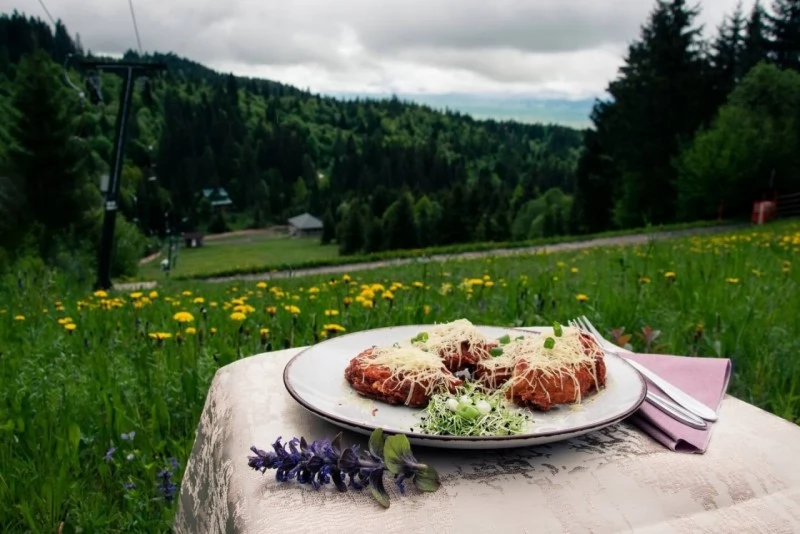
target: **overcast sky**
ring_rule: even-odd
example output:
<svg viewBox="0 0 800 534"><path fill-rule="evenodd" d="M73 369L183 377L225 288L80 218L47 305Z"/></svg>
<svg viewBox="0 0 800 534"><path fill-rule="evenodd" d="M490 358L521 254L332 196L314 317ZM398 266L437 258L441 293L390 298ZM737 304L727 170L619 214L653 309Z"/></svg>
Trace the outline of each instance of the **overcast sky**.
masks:
<svg viewBox="0 0 800 534"><path fill-rule="evenodd" d="M318 92L477 93L510 94L540 97L585 98L601 94L609 80L615 76L628 43L636 38L655 2L648 0L194 0L133 0L144 51L171 51L222 71L279 80ZM54 18L63 20L72 34L79 33L85 48L97 53L120 53L137 45L127 0L42 0ZM702 0L700 21L712 32L725 15L732 12L738 0ZM18 10L46 18L39 0L0 0L2 11ZM753 0L742 0L746 14Z"/></svg>

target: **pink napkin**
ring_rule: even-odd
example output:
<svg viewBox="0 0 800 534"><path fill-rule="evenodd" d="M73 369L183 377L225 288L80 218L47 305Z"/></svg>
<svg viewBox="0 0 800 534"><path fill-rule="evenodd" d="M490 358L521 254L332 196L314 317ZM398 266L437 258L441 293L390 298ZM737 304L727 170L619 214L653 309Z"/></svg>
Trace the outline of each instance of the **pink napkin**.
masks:
<svg viewBox="0 0 800 534"><path fill-rule="evenodd" d="M681 389L718 413L721 404L729 383L732 365L730 359L707 357L691 357L654 354L641 354L627 353L627 357L639 363ZM690 427L664 413L656 407L645 401L637 412L629 420L665 446L676 452L695 453L702 454L707 450L715 423L708 422L707 430L699 430ZM645 378L648 389L667 397L661 390Z"/></svg>

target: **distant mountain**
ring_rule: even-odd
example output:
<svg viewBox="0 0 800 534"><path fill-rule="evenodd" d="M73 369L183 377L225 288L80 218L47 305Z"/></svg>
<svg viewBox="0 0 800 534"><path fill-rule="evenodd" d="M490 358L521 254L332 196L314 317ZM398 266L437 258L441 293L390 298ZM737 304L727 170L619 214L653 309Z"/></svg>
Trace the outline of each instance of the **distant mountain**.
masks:
<svg viewBox="0 0 800 534"><path fill-rule="evenodd" d="M461 93L428 94L397 94L399 99L425 105L437 110L450 110L469 115L477 119L511 120L531 124L555 124L582 129L590 126L589 116L595 99L565 99L529 97L510 95L477 94ZM368 93L335 93L331 95L342 99L365 98L389 98L390 94Z"/></svg>

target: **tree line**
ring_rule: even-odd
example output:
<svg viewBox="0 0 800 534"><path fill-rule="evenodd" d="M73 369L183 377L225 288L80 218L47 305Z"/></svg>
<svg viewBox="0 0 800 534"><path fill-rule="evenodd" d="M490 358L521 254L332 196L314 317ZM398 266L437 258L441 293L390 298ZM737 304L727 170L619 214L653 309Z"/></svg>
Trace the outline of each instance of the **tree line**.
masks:
<svg viewBox="0 0 800 534"><path fill-rule="evenodd" d="M606 89L611 98L596 102L586 131L560 126L477 119L451 110L439 111L396 98L340 100L275 82L221 74L175 54L126 54L126 58L167 63L167 74L145 80L136 90L122 182L115 271L125 273L147 242L177 231L223 231L232 227L265 227L306 211L325 220L322 242L336 242L343 254L481 241L506 241L747 214L752 201L778 191L798 191L800 0L774 0L767 8L758 2L746 15L739 6L708 40L695 22L699 11L682 0L658 0L625 56L622 68ZM120 80L111 75L86 76L69 66L70 55L92 57L59 21L54 27L16 12L0 17L0 243L7 257L32 252L51 259L78 249L91 256L96 245L101 200L98 185L111 157ZM234 204L227 212L213 208L201 190L225 188Z"/></svg>

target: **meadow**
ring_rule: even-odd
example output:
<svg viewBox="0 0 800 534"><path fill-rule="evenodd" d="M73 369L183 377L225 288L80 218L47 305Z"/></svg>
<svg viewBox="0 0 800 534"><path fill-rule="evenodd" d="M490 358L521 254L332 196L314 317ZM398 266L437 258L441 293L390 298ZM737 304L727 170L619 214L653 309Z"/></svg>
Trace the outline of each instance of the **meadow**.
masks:
<svg viewBox="0 0 800 534"><path fill-rule="evenodd" d="M800 223L789 221L727 233L656 242L632 247L609 247L563 253L441 262L425 262L352 274L240 283L167 282L152 291L92 293L33 267L6 278L0 288L0 469L0 524L3 531L61 531L146 532L168 530L176 505L175 499L210 380L219 367L256 353L309 344L324 338L381 326L469 319L474 323L504 326L549 324L583 314L611 337L637 351L732 358L734 368L729 393L789 420L800 423L800 265Z"/></svg>
<svg viewBox="0 0 800 534"><path fill-rule="evenodd" d="M248 270L266 265L289 264L298 264L306 262L333 259L339 256L337 245L321 245L319 237L292 238L284 236L253 234L254 235L207 240L201 248L180 248L174 267L169 276L189 277L222 271L227 269ZM166 247L161 258L143 265L137 278L144 280L163 280L167 278L159 263L166 257Z"/></svg>

